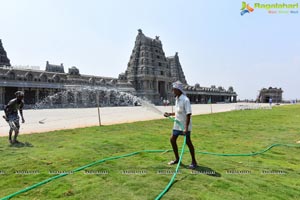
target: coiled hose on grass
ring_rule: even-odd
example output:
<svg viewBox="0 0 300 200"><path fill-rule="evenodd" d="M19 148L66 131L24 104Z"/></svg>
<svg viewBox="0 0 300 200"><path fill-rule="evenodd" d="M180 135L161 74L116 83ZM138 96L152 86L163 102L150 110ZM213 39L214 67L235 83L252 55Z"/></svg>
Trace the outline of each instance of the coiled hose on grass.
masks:
<svg viewBox="0 0 300 200"><path fill-rule="evenodd" d="M117 156L105 158L91 163L80 167L73 170L72 172L78 172L92 166L111 160L114 160L127 157L133 156L142 153L152 153L167 152L172 150L143 150L141 151L133 152L128 154ZM209 152L196 151L197 153L218 156L253 156L265 153L274 147L280 146L293 147L300 147L300 145L292 144L283 144L277 143L271 145L265 149L262 150L257 152L240 154L225 154ZM56 179L69 175L69 173L63 173L58 175L57 175L40 182L23 189L11 194L1 198L0 200L6 200L38 187L43 185ZM162 198L163 196L170 188L175 179L179 169L180 163L182 159L184 153L184 149L186 142L186 138L184 135L184 140L181 151L180 158L175 171L171 179L168 184L165 188L154 200L158 200ZM183 131L183 127L182 124L170 116L169 119L179 124Z"/></svg>

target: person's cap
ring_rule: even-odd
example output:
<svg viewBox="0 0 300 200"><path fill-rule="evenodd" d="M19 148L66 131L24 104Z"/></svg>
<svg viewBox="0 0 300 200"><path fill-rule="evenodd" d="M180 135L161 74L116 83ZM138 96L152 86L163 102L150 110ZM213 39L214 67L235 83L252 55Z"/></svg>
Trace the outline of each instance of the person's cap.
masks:
<svg viewBox="0 0 300 200"><path fill-rule="evenodd" d="M17 91L16 93L15 91L15 95L18 97L22 97L20 96L24 97L24 92L22 91Z"/></svg>
<svg viewBox="0 0 300 200"><path fill-rule="evenodd" d="M183 84L179 81L177 81L172 84L173 89L177 89L180 90L184 95L185 93L183 89Z"/></svg>

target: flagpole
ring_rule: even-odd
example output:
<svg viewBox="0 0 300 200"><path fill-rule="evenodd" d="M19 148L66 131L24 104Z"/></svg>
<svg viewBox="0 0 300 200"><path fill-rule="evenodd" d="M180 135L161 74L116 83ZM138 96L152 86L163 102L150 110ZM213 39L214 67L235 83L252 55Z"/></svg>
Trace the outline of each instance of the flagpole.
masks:
<svg viewBox="0 0 300 200"><path fill-rule="evenodd" d="M210 95L210 101L211 113L212 115L212 97Z"/></svg>
<svg viewBox="0 0 300 200"><path fill-rule="evenodd" d="M100 108L99 104L97 105L98 109L98 114L99 126L101 126L101 121Z"/></svg>

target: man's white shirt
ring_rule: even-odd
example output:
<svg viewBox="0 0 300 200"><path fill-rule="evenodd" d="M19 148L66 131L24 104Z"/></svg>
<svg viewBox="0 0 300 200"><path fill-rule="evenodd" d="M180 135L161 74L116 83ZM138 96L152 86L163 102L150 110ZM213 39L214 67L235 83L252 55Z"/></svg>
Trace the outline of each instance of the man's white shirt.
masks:
<svg viewBox="0 0 300 200"><path fill-rule="evenodd" d="M187 117L188 114L192 114L190 101L188 97L186 95L182 94L178 97L176 97L175 108L175 119L179 121L183 126L185 128L186 121ZM176 130L178 130L183 131L179 124L175 122L174 123L173 129ZM192 127L192 119L190 119L189 128L188 126L188 131L191 131Z"/></svg>

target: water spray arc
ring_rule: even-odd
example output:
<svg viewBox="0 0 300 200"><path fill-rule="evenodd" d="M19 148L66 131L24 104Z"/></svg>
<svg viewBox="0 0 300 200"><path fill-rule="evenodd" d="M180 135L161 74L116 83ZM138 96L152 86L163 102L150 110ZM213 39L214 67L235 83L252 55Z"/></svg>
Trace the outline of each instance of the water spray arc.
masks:
<svg viewBox="0 0 300 200"><path fill-rule="evenodd" d="M61 108L75 108L86 107L121 106L128 106L141 105L141 101L147 101L147 99L143 99L133 95L132 93L124 92L114 88L103 87L99 86L75 86L68 86L62 91L49 95L45 97L34 105L33 109Z"/></svg>

